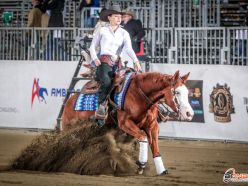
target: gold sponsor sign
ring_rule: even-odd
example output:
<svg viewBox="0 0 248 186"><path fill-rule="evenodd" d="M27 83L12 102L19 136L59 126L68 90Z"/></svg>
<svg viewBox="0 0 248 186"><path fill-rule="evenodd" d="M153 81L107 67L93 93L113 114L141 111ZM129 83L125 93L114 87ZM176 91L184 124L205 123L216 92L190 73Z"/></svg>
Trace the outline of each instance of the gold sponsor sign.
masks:
<svg viewBox="0 0 248 186"><path fill-rule="evenodd" d="M210 100L209 111L210 113L214 113L214 120L218 122L230 122L231 120L231 114L234 113L233 101L233 97L230 92L230 88L229 88L226 83L223 87L223 85L216 84L218 85L215 87L213 87L213 90L210 96Z"/></svg>

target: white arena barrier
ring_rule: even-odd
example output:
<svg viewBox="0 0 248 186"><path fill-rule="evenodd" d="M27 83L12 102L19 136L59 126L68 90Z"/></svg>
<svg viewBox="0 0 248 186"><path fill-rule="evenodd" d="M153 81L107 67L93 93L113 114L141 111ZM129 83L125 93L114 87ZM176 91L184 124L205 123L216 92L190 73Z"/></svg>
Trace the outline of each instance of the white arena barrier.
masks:
<svg viewBox="0 0 248 186"><path fill-rule="evenodd" d="M248 78L248 66L214 65L175 65L155 64L151 64L151 71L155 71L168 74L173 74L176 70L180 70L180 74L183 75L190 72L188 87L190 91L189 98L190 102L195 114L192 122L169 121L160 125L160 136L168 137L189 138L223 140L248 141L248 90L248 83L246 82Z"/></svg>
<svg viewBox="0 0 248 186"><path fill-rule="evenodd" d="M168 74L174 74L176 70L180 70L180 74L183 75L190 71L189 81L187 85L190 91L189 98L190 103L195 113L195 115L192 122L170 121L160 124L160 137L218 140L231 140L248 142L248 94L247 96L248 85L247 81L248 77L248 66L210 65L181 65L151 64L151 71L155 71ZM52 129L56 126L56 120L69 84L76 68L77 62L67 62L45 61L40 62L34 61L0 61L0 127L6 127ZM86 81L77 83L76 89L80 89Z"/></svg>

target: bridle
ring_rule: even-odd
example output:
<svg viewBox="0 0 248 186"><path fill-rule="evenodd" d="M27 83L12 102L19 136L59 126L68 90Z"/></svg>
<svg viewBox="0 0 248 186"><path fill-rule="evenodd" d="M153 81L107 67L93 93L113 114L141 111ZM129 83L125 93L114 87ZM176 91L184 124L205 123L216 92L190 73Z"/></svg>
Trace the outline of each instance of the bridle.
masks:
<svg viewBox="0 0 248 186"><path fill-rule="evenodd" d="M158 110L159 114L163 116L161 117L167 118L169 115L169 117L178 118L180 119L180 104L176 96L178 94L176 90L175 92L175 85L174 85L171 83L170 87L174 87L170 89L172 89L173 96L173 100L176 106L177 110L177 112L171 111L172 109L167 108L170 107L167 105L166 107L165 105L162 101L158 101L158 105L157 103L155 106ZM155 104L145 93L140 86L138 82L138 90L140 94L140 95L144 97L146 102L148 105L148 107L150 107Z"/></svg>

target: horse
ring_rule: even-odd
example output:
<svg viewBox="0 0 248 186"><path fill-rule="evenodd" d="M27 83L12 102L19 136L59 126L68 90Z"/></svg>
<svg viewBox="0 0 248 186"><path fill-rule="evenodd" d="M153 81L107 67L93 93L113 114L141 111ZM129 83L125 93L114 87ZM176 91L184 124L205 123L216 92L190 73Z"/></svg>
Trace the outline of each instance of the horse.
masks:
<svg viewBox="0 0 248 186"><path fill-rule="evenodd" d="M188 90L185 84L189 76L189 72L181 77L178 70L174 75L168 75L155 72L148 72L134 75L127 90L123 109L117 109L117 118L118 126L121 130L137 139L139 142L140 147L139 156L139 160L137 161L139 173L142 174L148 159L148 143L150 145L156 169L157 175L167 174L168 172L163 163L160 153L158 145L159 127L157 119L158 113L159 112L158 103L161 99L181 120L192 120L194 113L188 101ZM73 107L79 94L75 94L69 98L65 105L65 108L62 117L62 129L65 130L70 127L69 122L74 119L88 119L94 115L96 111L74 111Z"/></svg>
<svg viewBox="0 0 248 186"><path fill-rule="evenodd" d="M48 92L46 88L40 87L39 90L39 95L41 99L41 103L42 102L44 101L46 104L46 100L44 95L45 93L48 97Z"/></svg>

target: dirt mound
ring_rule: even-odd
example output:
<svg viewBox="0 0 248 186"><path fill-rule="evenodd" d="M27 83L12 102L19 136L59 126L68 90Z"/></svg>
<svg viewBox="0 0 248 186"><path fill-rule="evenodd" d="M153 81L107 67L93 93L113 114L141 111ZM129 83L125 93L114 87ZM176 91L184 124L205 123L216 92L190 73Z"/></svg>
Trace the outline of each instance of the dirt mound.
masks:
<svg viewBox="0 0 248 186"><path fill-rule="evenodd" d="M125 134L117 128L111 128L107 126L103 126L102 128L96 127L96 123L85 121L78 121L77 126L67 132L57 133L46 133L39 136L29 145L13 163L12 167L15 169L31 170L51 172L67 172L86 175L97 175L101 174L110 175L135 175L137 168L136 161L138 158L138 151L139 149L136 140Z"/></svg>

